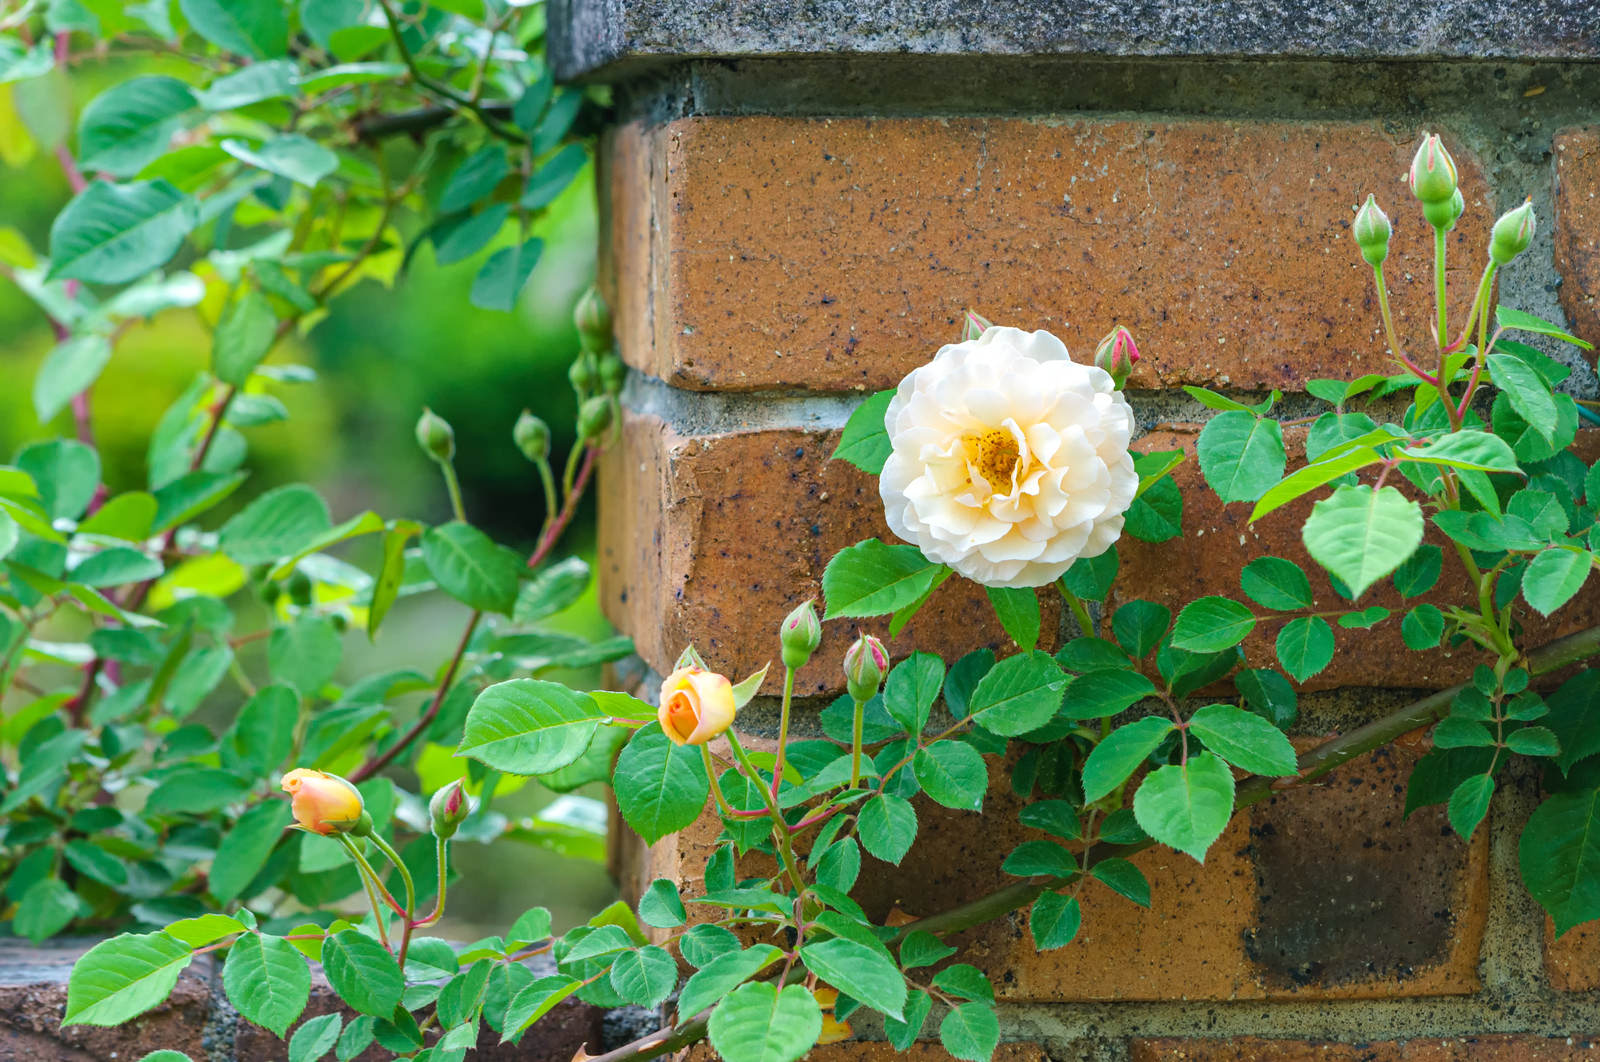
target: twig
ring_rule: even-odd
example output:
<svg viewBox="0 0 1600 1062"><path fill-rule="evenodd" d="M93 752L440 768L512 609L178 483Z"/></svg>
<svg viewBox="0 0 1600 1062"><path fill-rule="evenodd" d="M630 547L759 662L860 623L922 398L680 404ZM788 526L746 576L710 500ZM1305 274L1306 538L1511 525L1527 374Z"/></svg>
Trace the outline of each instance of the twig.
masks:
<svg viewBox="0 0 1600 1062"><path fill-rule="evenodd" d="M351 782L358 783L370 777L387 766L418 737L436 718L454 680L471 638L482 616L482 612L474 610L444 675L430 704L413 725L397 742L380 755L370 758L348 776Z"/></svg>
<svg viewBox="0 0 1600 1062"><path fill-rule="evenodd" d="M527 562L528 568L534 568L544 561L562 532L576 513L577 507L595 467L601 449L591 442L586 447L586 451L580 468L560 512L550 521Z"/></svg>

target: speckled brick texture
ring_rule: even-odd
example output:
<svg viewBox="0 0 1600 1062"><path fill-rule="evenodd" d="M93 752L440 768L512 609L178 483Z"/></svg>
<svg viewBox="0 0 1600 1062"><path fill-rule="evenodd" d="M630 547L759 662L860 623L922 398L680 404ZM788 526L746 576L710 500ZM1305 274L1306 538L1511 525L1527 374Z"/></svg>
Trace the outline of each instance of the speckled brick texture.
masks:
<svg viewBox="0 0 1600 1062"><path fill-rule="evenodd" d="M1162 846L1133 857L1152 884L1153 908L1142 909L1094 884L1082 891L1083 926L1070 947L1036 953L1023 911L952 938L993 981L1001 999L1017 1002L1310 999L1371 999L1471 994L1479 989L1477 966L1489 900L1487 830L1466 845L1450 831L1442 808L1425 808L1402 820L1406 778L1427 745L1415 737L1353 761L1313 786L1285 791L1238 815L1202 864ZM919 840L898 868L866 858L855 896L874 919L892 924L934 914L1012 882L999 868L1005 854L1021 841L1042 836L1017 824L1020 803L1003 768L995 766L981 818L918 800ZM634 893L655 875L676 879L690 896L703 890L703 870L719 828L709 814L685 832L654 848L645 877L623 886Z"/></svg>
<svg viewBox="0 0 1600 1062"><path fill-rule="evenodd" d="M804 1056L807 1062L952 1062L953 1056L936 1044L916 1043L905 1053L897 1053L890 1044L879 1041L863 1041L857 1040L816 1047ZM1053 1062L1052 1056L1037 1044L1019 1043L1006 1043L1000 1045L992 1057L992 1062ZM735 1059L725 1059L705 1043L688 1052L685 1062L741 1062Z"/></svg>
<svg viewBox="0 0 1600 1062"><path fill-rule="evenodd" d="M1222 1040L1153 1039L1134 1041L1130 1062L1565 1062L1600 1058L1600 1044L1588 1036L1546 1037L1531 1035L1496 1035L1492 1036L1422 1038L1401 1042L1365 1042L1356 1044L1253 1038Z"/></svg>
<svg viewBox="0 0 1600 1062"><path fill-rule="evenodd" d="M1560 290L1562 306L1571 319L1576 333L1592 342L1600 342L1600 125L1561 131L1554 137L1555 265L1563 280Z"/></svg>
<svg viewBox="0 0 1600 1062"><path fill-rule="evenodd" d="M1354 206L1371 190L1401 219L1387 273L1402 333L1423 337L1428 310L1429 242L1410 214L1403 180L1418 130L1364 122L808 119L753 117L694 117L616 135L617 173L630 182L632 201L615 216L612 237L618 291L630 291L620 325L623 355L633 366L682 388L719 390L806 389L831 392L889 387L950 339L968 305L999 323L1054 330L1073 350L1086 351L1116 323L1132 327L1145 354L1133 387L1298 388L1307 376L1351 377L1386 368L1369 273L1347 236ZM1480 256L1491 211L1481 169L1448 133L1460 164L1469 211L1451 238L1457 264ZM1465 305L1474 277L1452 285Z"/></svg>

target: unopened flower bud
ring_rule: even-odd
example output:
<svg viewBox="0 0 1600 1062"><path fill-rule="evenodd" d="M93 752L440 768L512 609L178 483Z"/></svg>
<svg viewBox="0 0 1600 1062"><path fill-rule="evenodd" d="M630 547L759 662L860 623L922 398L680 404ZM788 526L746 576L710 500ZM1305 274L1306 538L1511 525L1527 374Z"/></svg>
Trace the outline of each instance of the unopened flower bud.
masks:
<svg viewBox="0 0 1600 1062"><path fill-rule="evenodd" d="M599 438L610 426L612 421L612 399L602 396L596 396L585 400L580 408L577 421L577 430L580 441L588 441Z"/></svg>
<svg viewBox="0 0 1600 1062"><path fill-rule="evenodd" d="M780 629L781 657L786 668L798 669L806 664L819 645L822 635L820 624L812 601L808 600L791 612L782 623Z"/></svg>
<svg viewBox="0 0 1600 1062"><path fill-rule="evenodd" d="M969 308L964 315L961 331L960 341L964 342L980 338L986 329L993 327L989 320Z"/></svg>
<svg viewBox="0 0 1600 1062"><path fill-rule="evenodd" d="M589 396L599 389L600 379L596 360L591 354L581 353L568 368L569 382L580 398Z"/></svg>
<svg viewBox="0 0 1600 1062"><path fill-rule="evenodd" d="M845 654L844 669L849 694L854 700L863 702L869 700L877 694L889 665L888 654L882 642L872 635L861 635Z"/></svg>
<svg viewBox="0 0 1600 1062"><path fill-rule="evenodd" d="M1094 364L1110 374L1117 389L1123 387L1140 355L1130 331L1126 327L1118 326L1100 341L1095 352Z"/></svg>
<svg viewBox="0 0 1600 1062"><path fill-rule="evenodd" d="M1452 230L1465 209L1464 199L1458 188L1447 200L1431 202L1422 204L1423 214L1429 225L1443 233Z"/></svg>
<svg viewBox="0 0 1600 1062"><path fill-rule="evenodd" d="M730 681L721 674L692 666L678 669L666 677L661 686L658 722L666 735L675 745L702 745L728 729L733 722L737 711L736 697Z"/></svg>
<svg viewBox="0 0 1600 1062"><path fill-rule="evenodd" d="M580 334L584 349L594 351L606 350L611 346L613 322L609 308L596 287L591 286L580 299L574 310L574 322Z"/></svg>
<svg viewBox="0 0 1600 1062"><path fill-rule="evenodd" d="M453 430L445 420L426 407L416 423L415 434L419 445L432 459L444 463L452 460L455 452L455 444Z"/></svg>
<svg viewBox="0 0 1600 1062"><path fill-rule="evenodd" d="M303 608L312 604L314 586L309 576L304 572L297 569L289 576L286 586L292 605Z"/></svg>
<svg viewBox="0 0 1600 1062"><path fill-rule="evenodd" d="M364 808L362 796L355 786L342 777L318 770L298 768L283 775L280 788L291 795L293 815L299 828L324 836L341 833L363 836L371 832L372 820Z"/></svg>
<svg viewBox="0 0 1600 1062"><path fill-rule="evenodd" d="M550 450L551 432L546 422L526 409L520 415L514 426L513 439L520 452L531 462L537 463L547 459Z"/></svg>
<svg viewBox="0 0 1600 1062"><path fill-rule="evenodd" d="M463 790L460 780L456 780L438 790L433 796L429 805L432 830L435 836L441 840L447 840L455 834L461 824L472 812L472 803Z"/></svg>
<svg viewBox="0 0 1600 1062"><path fill-rule="evenodd" d="M1408 177L1412 193L1423 204L1435 203L1448 204L1457 189L1458 171L1455 162L1443 145L1439 134L1425 134L1411 165ZM1430 220L1437 228L1441 223Z"/></svg>
<svg viewBox="0 0 1600 1062"><path fill-rule="evenodd" d="M1489 252L1494 265L1503 266L1528 248L1535 231L1536 221L1530 197L1520 206L1508 212L1496 221L1492 229Z"/></svg>
<svg viewBox="0 0 1600 1062"><path fill-rule="evenodd" d="M614 353L607 353L600 358L598 366L598 378L600 386L604 393L611 395L620 394L626 379L626 367L621 358Z"/></svg>
<svg viewBox="0 0 1600 1062"><path fill-rule="evenodd" d="M1367 263L1374 266L1381 265L1387 258L1392 229L1391 222L1378 205L1374 196L1370 194L1352 222L1351 232L1363 258Z"/></svg>

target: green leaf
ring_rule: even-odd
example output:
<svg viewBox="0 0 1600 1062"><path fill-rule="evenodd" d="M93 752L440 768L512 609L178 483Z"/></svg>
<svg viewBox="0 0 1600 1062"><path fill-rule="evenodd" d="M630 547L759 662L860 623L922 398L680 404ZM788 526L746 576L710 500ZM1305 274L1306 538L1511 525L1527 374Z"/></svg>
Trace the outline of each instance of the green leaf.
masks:
<svg viewBox="0 0 1600 1062"><path fill-rule="evenodd" d="M1369 447L1361 447L1298 469L1263 494L1252 511L1250 518L1252 523L1285 504L1345 475L1384 460L1377 451Z"/></svg>
<svg viewBox="0 0 1600 1062"><path fill-rule="evenodd" d="M527 1028L582 986L582 982L575 978L559 974L544 977L527 984L518 990L507 1006L503 1027L506 1041L515 1039Z"/></svg>
<svg viewBox="0 0 1600 1062"><path fill-rule="evenodd" d="M1134 659L1142 659L1156 648L1172 620L1171 610L1162 605L1148 601L1135 599L1120 606L1113 615L1112 630L1117 641Z"/></svg>
<svg viewBox="0 0 1600 1062"><path fill-rule="evenodd" d="M288 1045L288 1062L316 1062L333 1049L339 1038L342 1020L340 1014L332 1013L306 1020L295 1032Z"/></svg>
<svg viewBox="0 0 1600 1062"><path fill-rule="evenodd" d="M980 680L967 705L969 716L987 730L1003 736L1016 736L1038 728L1050 720L1060 707L1068 679L1051 655L1038 651L1017 653L999 662Z"/></svg>
<svg viewBox="0 0 1600 1062"><path fill-rule="evenodd" d="M1547 728L1538 726L1525 726L1509 734L1506 739L1506 744L1510 751L1524 755L1554 758L1559 756L1561 749L1555 734Z"/></svg>
<svg viewBox="0 0 1600 1062"><path fill-rule="evenodd" d="M1440 721L1434 728L1433 741L1436 748L1445 749L1483 747L1491 747L1496 743L1494 737L1484 725L1458 715L1452 715Z"/></svg>
<svg viewBox="0 0 1600 1062"><path fill-rule="evenodd" d="M213 345L213 373L223 382L237 388L243 388L258 365L270 351L276 339L278 322L266 297L251 288L230 304L224 312L215 331Z"/></svg>
<svg viewBox="0 0 1600 1062"><path fill-rule="evenodd" d="M1275 610L1286 611L1312 607L1313 599L1309 581L1302 569L1292 562L1278 557L1264 556L1253 560L1241 571L1241 588L1245 594L1258 604Z"/></svg>
<svg viewBox="0 0 1600 1062"><path fill-rule="evenodd" d="M712 1045L720 1057L751 1062L792 1062L805 1054L815 1043L823 1028L822 1012L813 995L801 985L790 985L781 989L772 983L760 982L742 985L730 992L711 1015L707 1028Z"/></svg>
<svg viewBox="0 0 1600 1062"><path fill-rule="evenodd" d="M683 1022L688 1020L781 957L781 952L769 944L758 944L746 949L725 952L711 959L686 982L678 1001L678 1014Z"/></svg>
<svg viewBox="0 0 1600 1062"><path fill-rule="evenodd" d="M515 679L492 685L479 694L468 713L457 755L468 756L499 770L518 775L538 775L557 770L576 761L590 745L602 715L593 699L558 683L532 679Z"/></svg>
<svg viewBox="0 0 1600 1062"><path fill-rule="evenodd" d="M1574 926L1600 917L1600 789L1552 795L1532 813L1519 841L1519 862L1524 885L1553 918L1558 937Z"/></svg>
<svg viewBox="0 0 1600 1062"><path fill-rule="evenodd" d="M1430 604L1423 604L1414 608L1403 618L1401 627L1403 640L1407 647L1419 651L1437 647L1443 636L1445 623L1443 614L1440 609Z"/></svg>
<svg viewBox="0 0 1600 1062"><path fill-rule="evenodd" d="M223 971L223 984L228 999L245 1019L271 1031L282 1039L289 1027L302 1013L309 999L311 980L306 960L290 943L281 938L246 932L231 945Z"/></svg>
<svg viewBox="0 0 1600 1062"><path fill-rule="evenodd" d="M1391 486L1374 491L1369 485L1338 487L1330 497L1316 503L1303 528L1303 540L1311 556L1349 587L1353 597L1359 597L1368 587L1409 558L1421 542L1424 526L1421 507Z"/></svg>
<svg viewBox="0 0 1600 1062"><path fill-rule="evenodd" d="M174 78L162 76L143 76L126 79L99 94L83 109L78 128L78 164L86 172L99 172L118 177L131 177L166 152L172 137L181 126L181 116L196 105L195 95L188 85Z"/></svg>
<svg viewBox="0 0 1600 1062"><path fill-rule="evenodd" d="M1214 704L1203 707L1194 713L1189 722L1190 730L1211 750L1233 765L1252 773L1273 776L1291 776L1298 773L1297 757L1290 741L1278 728L1259 716L1229 705Z"/></svg>
<svg viewBox="0 0 1600 1062"><path fill-rule="evenodd" d="M945 670L943 662L935 653L917 652L907 657L892 669L884 686L884 705L889 714L911 734L919 734L928 721L933 704L937 701L943 684Z"/></svg>
<svg viewBox="0 0 1600 1062"><path fill-rule="evenodd" d="M1572 599L1584 585L1594 564L1594 554L1583 550L1559 547L1545 550L1535 555L1524 572L1521 587L1523 596L1540 614L1548 616Z"/></svg>
<svg viewBox="0 0 1600 1062"><path fill-rule="evenodd" d="M270 490L252 502L223 525L218 542L219 548L232 559L245 566L269 563L294 553L305 543L328 530L331 520L326 504L312 488L298 483Z"/></svg>
<svg viewBox="0 0 1600 1062"><path fill-rule="evenodd" d="M1036 648L1040 633L1041 622L1039 598L1033 588L1014 588L986 587L986 594L1003 628L1020 650L1029 651Z"/></svg>
<svg viewBox="0 0 1600 1062"><path fill-rule="evenodd" d="M265 100L294 96L298 68L292 60L272 60L253 63L213 80L195 95L200 106L209 111L224 111L245 107Z"/></svg>
<svg viewBox="0 0 1600 1062"><path fill-rule="evenodd" d="M840 551L828 564L823 575L823 592L827 608L825 619L886 615L914 601L930 587L944 567L927 560L914 546L886 544L876 539L868 539Z"/></svg>
<svg viewBox="0 0 1600 1062"><path fill-rule="evenodd" d="M1066 689L1061 712L1062 718L1073 719L1101 718L1114 715L1130 707L1138 701L1155 693L1155 687L1148 678L1137 672L1124 669L1107 669L1087 672L1071 680Z"/></svg>
<svg viewBox="0 0 1600 1062"><path fill-rule="evenodd" d="M196 202L164 180L116 184L95 180L62 209L52 224L50 239L51 263L49 279L76 279L99 284L119 284L136 279L168 262L200 219Z"/></svg>
<svg viewBox="0 0 1600 1062"><path fill-rule="evenodd" d="M1298 710L1297 697L1294 688L1283 675L1271 669L1245 669L1234 675L1235 686L1243 697L1248 708L1280 729L1286 729L1296 721Z"/></svg>
<svg viewBox="0 0 1600 1062"><path fill-rule="evenodd" d="M1172 631L1171 646L1184 652L1203 653L1221 652L1238 644L1255 628L1255 618L1247 607L1226 597L1208 596L1195 600L1181 610Z"/></svg>
<svg viewBox="0 0 1600 1062"><path fill-rule="evenodd" d="M856 940L836 937L822 942L801 946L800 957L808 969L822 980L862 1003L892 1018L902 1019L907 992L904 976L880 947L871 947Z"/></svg>
<svg viewBox="0 0 1600 1062"><path fill-rule="evenodd" d="M940 1026L940 1040L945 1049L955 1058L969 1062L988 1062L998 1044L999 1034L998 1020L992 1005L986 1003L970 1002L954 1007L942 1020Z"/></svg>
<svg viewBox="0 0 1600 1062"><path fill-rule="evenodd" d="M421 525L411 520L394 520L385 531L382 542L382 563L374 582L367 626L369 640L374 640L379 627L397 598L405 580L405 549L410 540L422 531Z"/></svg>
<svg viewBox="0 0 1600 1062"><path fill-rule="evenodd" d="M29 475L36 484L45 510L52 519L76 518L82 514L92 499L99 482L101 469L98 455L94 449L74 439L58 438L26 447L17 458L17 467ZM39 531L20 518L18 509L11 509L11 513L25 529L39 535Z"/></svg>
<svg viewBox="0 0 1600 1062"><path fill-rule="evenodd" d="M210 892L220 902L225 903L240 896L266 863L288 823L285 809L277 801L257 805L246 811L222 839L208 879ZM268 687L263 692L282 689L282 687Z"/></svg>
<svg viewBox="0 0 1600 1062"><path fill-rule="evenodd" d="M1090 804L1111 792L1128 779L1174 728L1171 721L1159 716L1149 716L1113 730L1093 748L1083 765L1082 774L1085 802Z"/></svg>
<svg viewBox="0 0 1600 1062"><path fill-rule="evenodd" d="M1002 869L1005 873L1021 877L1045 876L1054 877L1069 877L1079 870L1074 854L1063 846L1052 841L1028 840L1020 843L1011 851L1003 862Z"/></svg>
<svg viewBox="0 0 1600 1062"><path fill-rule="evenodd" d="M1062 589L1085 601L1105 601L1119 571L1119 557L1114 547L1092 558L1079 558L1059 579ZM1081 632L1087 636L1094 632Z"/></svg>
<svg viewBox="0 0 1600 1062"><path fill-rule="evenodd" d="M1283 627L1276 641L1276 653L1284 669L1297 681L1303 683L1326 668L1333 658L1335 641L1331 626L1321 617L1312 616L1293 619Z"/></svg>
<svg viewBox="0 0 1600 1062"><path fill-rule="evenodd" d="M1134 813L1139 826L1154 839L1186 853L1203 863L1207 849L1221 836L1232 814L1235 788L1231 771L1225 763L1213 753L1205 752L1190 757L1186 764L1161 767L1147 776L1134 795Z"/></svg>
<svg viewBox="0 0 1600 1062"><path fill-rule="evenodd" d="M1530 314L1501 305L1496 307L1496 322L1499 327L1510 330L1519 330L1553 337L1578 346L1584 350L1593 349L1592 344L1569 334L1556 325Z"/></svg>
<svg viewBox="0 0 1600 1062"><path fill-rule="evenodd" d="M1127 860L1115 857L1108 857L1094 864L1090 869L1090 875L1128 900L1148 909L1151 905L1151 894L1149 882L1137 866Z"/></svg>
<svg viewBox="0 0 1600 1062"><path fill-rule="evenodd" d="M286 683L307 697L314 697L336 674L342 655L342 643L339 633L329 618L303 612L293 623L273 629L268 642L269 670L276 681Z"/></svg>
<svg viewBox="0 0 1600 1062"><path fill-rule="evenodd" d="M892 449L885 422L887 408L895 393L894 388L872 394L852 412L844 428L838 445L830 459L843 460L874 476L879 475Z"/></svg>
<svg viewBox="0 0 1600 1062"><path fill-rule="evenodd" d="M1441 574L1443 550L1440 546L1425 543L1405 562L1394 572L1393 581L1401 595L1408 598L1418 596L1433 588Z"/></svg>
<svg viewBox="0 0 1600 1062"><path fill-rule="evenodd" d="M73 582L93 587L114 587L158 578L164 571L161 562L137 550L124 547L114 547L89 555L69 573Z"/></svg>
<svg viewBox="0 0 1600 1062"><path fill-rule="evenodd" d="M858 832L861 843L868 853L885 862L898 865L910 849L916 837L918 825L915 811L909 802L891 793L884 793L870 798L862 806L858 819Z"/></svg>
<svg viewBox="0 0 1600 1062"><path fill-rule="evenodd" d="M167 926L165 931L192 948L198 948L245 931L249 927L242 921L226 915L210 913L178 921Z"/></svg>
<svg viewBox="0 0 1600 1062"><path fill-rule="evenodd" d="M908 994L908 1001L904 1010L905 1020L884 1019L884 1028L888 1039L897 1052L906 1052L920 1035L932 1007L932 1000L928 993L920 989L913 989Z"/></svg>
<svg viewBox="0 0 1600 1062"><path fill-rule="evenodd" d="M68 337L49 352L35 377L32 394L36 414L41 424L50 421L78 394L94 384L112 355L112 345L106 337L94 334L78 334Z"/></svg>
<svg viewBox="0 0 1600 1062"><path fill-rule="evenodd" d="M617 993L630 1003L652 1009L660 1005L677 985L678 969L676 960L662 948L652 945L622 953L613 962L609 976L610 983Z"/></svg>
<svg viewBox="0 0 1600 1062"><path fill-rule="evenodd" d="M121 1024L165 1000L192 959L191 948L164 932L143 934L125 933L97 944L74 963L69 978L67 1006L62 1025L82 1024L107 1026Z"/></svg>
<svg viewBox="0 0 1600 1062"><path fill-rule="evenodd" d="M1461 430L1436 439L1420 450L1410 449L1401 450L1398 455L1407 461L1428 463L1456 468L1480 471L1518 473L1520 469L1512 448L1499 436L1480 430ZM1553 425L1555 413L1552 407L1551 420Z"/></svg>
<svg viewBox="0 0 1600 1062"><path fill-rule="evenodd" d="M1561 750L1557 763L1565 774L1579 761L1600 752L1600 669L1584 669L1568 680L1548 698L1549 711L1547 725L1557 736Z"/></svg>
<svg viewBox="0 0 1600 1062"><path fill-rule="evenodd" d="M436 261L440 265L453 264L475 255L498 234L510 214L510 205L501 203L488 206L476 214L457 214L441 219L430 231L435 248Z"/></svg>
<svg viewBox="0 0 1600 1062"><path fill-rule="evenodd" d="M1178 537L1182 532L1183 499L1181 491L1170 477L1158 480L1136 498L1125 515L1124 531L1134 538L1153 543L1165 541Z"/></svg>
<svg viewBox="0 0 1600 1062"><path fill-rule="evenodd" d="M307 187L314 187L323 179L336 171L339 164L338 156L328 148L302 135L291 133L277 136L255 147L244 141L236 139L225 139L219 144L223 151L242 162Z"/></svg>
<svg viewBox="0 0 1600 1062"><path fill-rule="evenodd" d="M69 885L54 876L36 880L23 891L12 916L12 929L16 934L26 938L36 945L66 928L78 915L89 913Z"/></svg>
<svg viewBox="0 0 1600 1062"><path fill-rule="evenodd" d="M472 305L481 309L509 312L515 308L520 293L541 257L543 241L536 237L519 244L498 249L482 267L474 280L469 297Z"/></svg>
<svg viewBox="0 0 1600 1062"><path fill-rule="evenodd" d="M568 144L555 155L540 165L538 170L527 182L519 202L524 209L534 210L549 205L567 188L588 162L588 153L583 144Z"/></svg>
<svg viewBox="0 0 1600 1062"><path fill-rule="evenodd" d="M450 214L467 208L492 192L509 173L505 149L496 143L480 149L460 164L450 177L439 200L438 211L442 214Z"/></svg>
<svg viewBox="0 0 1600 1062"><path fill-rule="evenodd" d="M252 58L275 58L286 54L288 39L288 6L276 0L180 0L179 6L185 18L196 32L225 51Z"/></svg>
<svg viewBox="0 0 1600 1062"><path fill-rule="evenodd" d="M639 900L639 918L648 925L659 928L673 928L685 924L688 916L677 888L669 879L654 879Z"/></svg>
<svg viewBox="0 0 1600 1062"><path fill-rule="evenodd" d="M638 730L619 755L613 778L613 785L619 809L626 822L650 844L692 823L705 805L710 790L700 748L673 744L656 722Z"/></svg>
<svg viewBox="0 0 1600 1062"><path fill-rule="evenodd" d="M1262 418L1243 410L1231 410L1217 414L1207 422L1197 441L1197 452L1201 470L1207 482L1224 502L1256 501L1282 477L1286 462L1281 426L1274 420Z"/></svg>
<svg viewBox="0 0 1600 1062"><path fill-rule="evenodd" d="M1032 905L1029 918L1030 931L1037 951L1045 951L1066 946L1074 939L1081 925L1081 908L1077 896L1063 896L1058 893L1048 891L1040 894Z"/></svg>
<svg viewBox="0 0 1600 1062"><path fill-rule="evenodd" d="M452 522L426 531L422 540L422 556L428 571L446 593L475 609L509 615L514 608L523 564L515 553L499 545L478 529L461 522Z"/></svg>
<svg viewBox="0 0 1600 1062"><path fill-rule="evenodd" d="M952 740L941 740L920 749L914 755L911 766L918 783L931 799L944 806L960 810L980 811L988 785L988 773L980 753L969 744Z"/></svg>
<svg viewBox="0 0 1600 1062"><path fill-rule="evenodd" d="M899 951L900 965L907 970L934 965L955 954L958 949L952 945L948 945L931 933L924 930L912 930L900 943Z"/></svg>
<svg viewBox="0 0 1600 1062"><path fill-rule="evenodd" d="M1503 353L1491 353L1487 360L1490 378L1496 386L1506 393L1513 407L1522 418L1548 442L1553 443L1557 416L1556 405L1549 386L1540 374L1519 358Z"/></svg>
<svg viewBox="0 0 1600 1062"><path fill-rule="evenodd" d="M400 1003L403 987L402 973L393 955L376 941L353 929L330 934L323 942L322 965L329 982L337 994L354 1010L383 1019L389 1018Z"/></svg>

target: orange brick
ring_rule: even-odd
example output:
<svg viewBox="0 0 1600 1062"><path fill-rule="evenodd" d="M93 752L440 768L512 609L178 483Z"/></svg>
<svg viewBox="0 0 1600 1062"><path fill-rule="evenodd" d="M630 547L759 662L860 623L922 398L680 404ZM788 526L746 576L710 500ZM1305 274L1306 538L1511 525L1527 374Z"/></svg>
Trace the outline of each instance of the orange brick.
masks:
<svg viewBox="0 0 1600 1062"><path fill-rule="evenodd" d="M1376 192L1399 226L1388 275L1403 333L1425 340L1431 243L1401 180L1417 139L1411 131L1391 135L1378 122L1150 121L979 119L808 119L747 116L683 118L650 132L649 177L619 168L626 190L622 289L650 293L623 324L624 355L635 367L684 388L734 390L799 387L822 391L886 388L955 337L963 310L971 305L996 322L1055 331L1082 357L1116 323L1133 328L1145 355L1132 384L1140 389L1190 384L1298 390L1307 376L1349 377L1387 369L1369 271L1346 236L1353 210L1367 192ZM1451 238L1456 290L1465 309L1491 219L1482 168L1452 139L1469 213Z"/></svg>
<svg viewBox="0 0 1600 1062"><path fill-rule="evenodd" d="M807 1062L946 1062L954 1057L937 1044L917 1043L903 1053L897 1053L891 1044L880 1041L848 1041L814 1048L804 1056ZM1037 1044L1005 1043L998 1046L992 1057L992 1062L1051 1062L1051 1056ZM688 1062L712 1062L723 1057L715 1052L709 1044L701 1043L687 1054ZM931 1021L927 1028L936 1029Z"/></svg>
<svg viewBox="0 0 1600 1062"><path fill-rule="evenodd" d="M739 678L777 658L777 630L785 615L807 598L819 597L823 570L837 551L874 535L890 541L874 479L843 462L829 461L839 433L793 429L684 437L653 415L627 412L620 444L607 452L601 472L599 559L602 603L610 619L633 638L640 655L659 672L668 670L686 644L693 643L711 665ZM1011 647L980 587L951 578L889 647L896 660L916 649L934 650L951 659L982 645L999 650ZM841 658L858 630L887 636L886 618L826 623L822 646L796 679L801 696L842 690ZM1060 608L1052 595L1046 598L1042 642L1055 643ZM766 693L781 691L780 670L768 678Z"/></svg>
<svg viewBox="0 0 1600 1062"><path fill-rule="evenodd" d="M1545 927L1544 956L1546 973L1552 987L1560 991L1589 991L1600 987L1600 926L1592 922L1577 926L1559 938L1555 938L1553 922L1547 918Z"/></svg>
<svg viewBox="0 0 1600 1062"><path fill-rule="evenodd" d="M1600 343L1600 125L1563 131L1556 135L1553 145L1555 160L1555 266L1562 276L1561 302L1578 336Z"/></svg>
<svg viewBox="0 0 1600 1062"><path fill-rule="evenodd" d="M1170 1038L1138 1040L1132 1044L1131 1062L1564 1062L1600 1058L1600 1044L1588 1037L1544 1037L1533 1035L1493 1035L1488 1036L1421 1038L1408 1041L1368 1042L1350 1044L1320 1041L1297 1041L1248 1037L1220 1040Z"/></svg>
<svg viewBox="0 0 1600 1062"><path fill-rule="evenodd" d="M1000 999L1022 1002L1360 998L1470 994L1480 987L1476 971L1487 906L1487 829L1465 845L1450 831L1442 808L1423 808L1402 822L1405 782L1426 744L1414 737L1353 761L1314 785L1286 791L1238 815L1202 864L1159 845L1133 858L1152 884L1153 908L1146 911L1094 884L1082 892L1083 924L1077 939L1063 949L1035 952L1024 911L952 937L963 955L991 976ZM899 868L866 857L854 896L879 923L892 914L925 917L986 894L1015 881L999 869L1004 856L1021 841L1042 836L1020 826L1007 771L993 766L991 788L981 816L942 809L918 798L919 839ZM654 876L676 879L690 896L703 890L703 871L720 827L708 814L687 831L650 849L641 878L623 884L633 895ZM751 864L741 874L772 873Z"/></svg>

